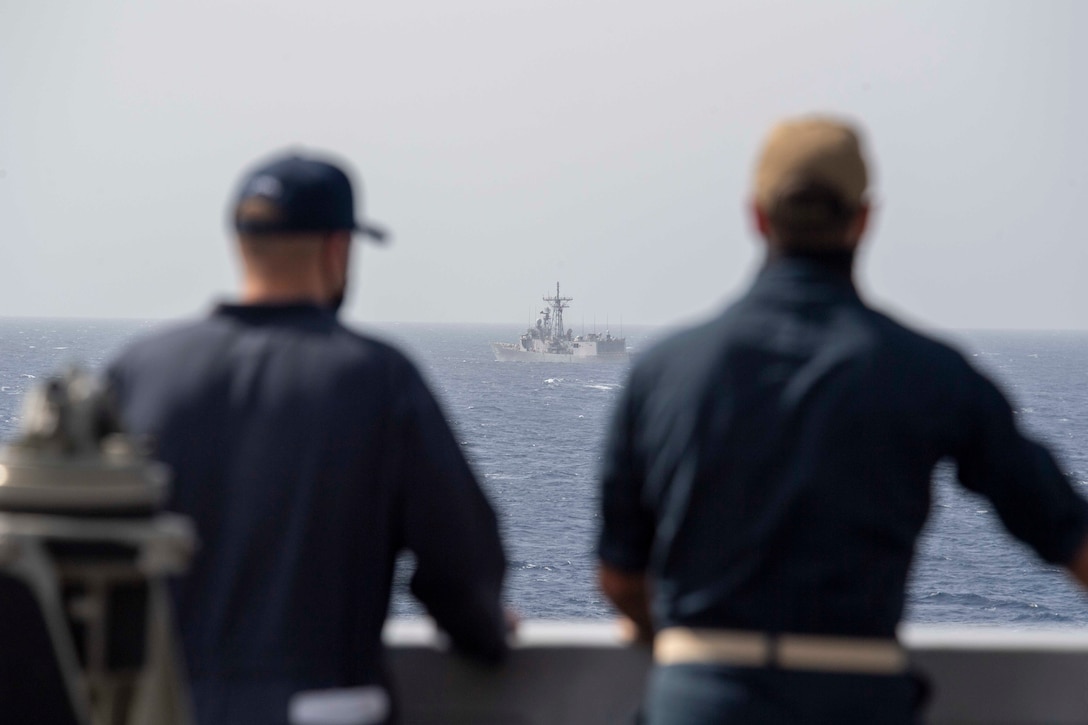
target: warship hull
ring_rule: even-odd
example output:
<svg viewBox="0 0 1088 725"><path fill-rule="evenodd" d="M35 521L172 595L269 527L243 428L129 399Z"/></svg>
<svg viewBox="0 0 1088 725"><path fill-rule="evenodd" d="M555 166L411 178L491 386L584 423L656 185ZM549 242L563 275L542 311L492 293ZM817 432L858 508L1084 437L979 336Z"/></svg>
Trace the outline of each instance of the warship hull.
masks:
<svg viewBox="0 0 1088 725"><path fill-rule="evenodd" d="M520 345L513 343L493 342L492 347L496 360L502 362L545 362L570 363L625 362L629 359L628 353L622 347L618 350L606 352L581 348L573 348L568 352L549 352L523 349Z"/></svg>

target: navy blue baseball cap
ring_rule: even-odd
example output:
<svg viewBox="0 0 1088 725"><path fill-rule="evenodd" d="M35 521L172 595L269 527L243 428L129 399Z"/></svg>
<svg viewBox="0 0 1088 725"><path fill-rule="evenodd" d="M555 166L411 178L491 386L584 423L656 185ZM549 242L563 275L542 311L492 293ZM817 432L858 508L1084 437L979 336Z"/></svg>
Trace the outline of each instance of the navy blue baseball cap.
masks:
<svg viewBox="0 0 1088 725"><path fill-rule="evenodd" d="M256 235L281 233L349 230L362 234L378 242L385 242L389 235L382 227L363 221L357 214L351 180L341 167L327 160L291 153L275 156L256 165L244 175L236 196L233 208L233 225L237 232Z"/></svg>

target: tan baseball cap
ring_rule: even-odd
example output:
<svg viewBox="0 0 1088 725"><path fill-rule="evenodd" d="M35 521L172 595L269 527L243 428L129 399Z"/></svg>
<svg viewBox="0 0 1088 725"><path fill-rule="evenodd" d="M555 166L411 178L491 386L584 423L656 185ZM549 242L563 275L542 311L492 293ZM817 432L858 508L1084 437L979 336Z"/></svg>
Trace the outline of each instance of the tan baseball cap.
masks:
<svg viewBox="0 0 1088 725"><path fill-rule="evenodd" d="M772 129L765 142L756 166L754 184L755 201L761 209L768 210L785 194L809 184L818 184L838 193L844 203L856 207L863 203L868 183L866 164L861 151L858 133L848 124L830 117L807 116L784 120Z"/></svg>

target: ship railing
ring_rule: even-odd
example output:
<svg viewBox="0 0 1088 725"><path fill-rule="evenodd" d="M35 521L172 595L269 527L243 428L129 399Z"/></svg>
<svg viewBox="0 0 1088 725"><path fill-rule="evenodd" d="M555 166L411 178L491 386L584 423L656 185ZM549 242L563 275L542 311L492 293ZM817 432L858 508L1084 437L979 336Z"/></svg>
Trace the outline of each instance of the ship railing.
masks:
<svg viewBox="0 0 1088 725"><path fill-rule="evenodd" d="M651 661L648 649L624 644L617 624L605 621L524 621L519 628L508 663L496 669L483 668L449 654L428 619L393 619L384 630L404 725L447 723L494 723L590 725L634 723ZM1088 723L1088 632L1070 629L1022 629L909 625L900 631L914 667L931 683L931 696L925 710L925 722L938 724L1049 723Z"/></svg>

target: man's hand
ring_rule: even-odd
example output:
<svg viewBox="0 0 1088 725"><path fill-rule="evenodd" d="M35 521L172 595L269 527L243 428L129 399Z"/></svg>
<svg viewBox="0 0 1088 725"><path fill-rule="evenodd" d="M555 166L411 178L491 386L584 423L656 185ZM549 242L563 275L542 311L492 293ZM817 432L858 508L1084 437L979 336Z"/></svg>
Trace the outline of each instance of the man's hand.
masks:
<svg viewBox="0 0 1088 725"><path fill-rule="evenodd" d="M645 572L633 573L624 572L600 563L598 572L600 589L626 618L621 624L626 634L632 641L646 643L652 642L654 633L649 608L649 587Z"/></svg>
<svg viewBox="0 0 1088 725"><path fill-rule="evenodd" d="M627 644L646 645L652 645L654 637L654 632L638 626L630 618L623 616L618 621L621 640Z"/></svg>
<svg viewBox="0 0 1088 725"><path fill-rule="evenodd" d="M1088 588L1088 537L1086 537L1068 567L1070 571L1073 575L1084 587Z"/></svg>
<svg viewBox="0 0 1088 725"><path fill-rule="evenodd" d="M521 618L516 611L508 607L504 607L503 611L507 637L516 635L520 625Z"/></svg>

